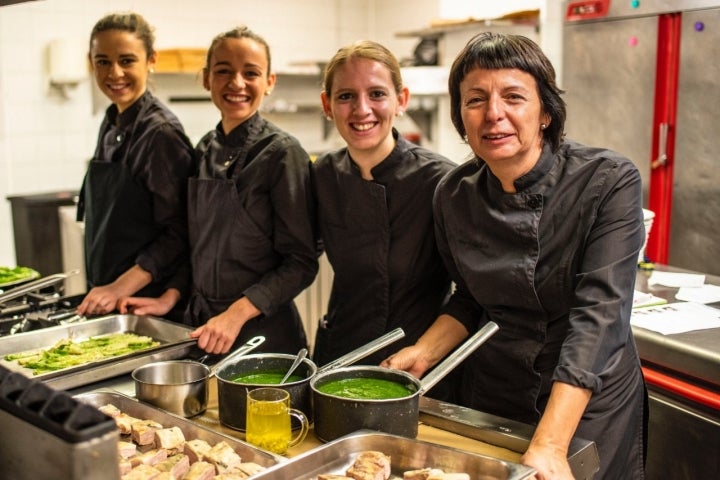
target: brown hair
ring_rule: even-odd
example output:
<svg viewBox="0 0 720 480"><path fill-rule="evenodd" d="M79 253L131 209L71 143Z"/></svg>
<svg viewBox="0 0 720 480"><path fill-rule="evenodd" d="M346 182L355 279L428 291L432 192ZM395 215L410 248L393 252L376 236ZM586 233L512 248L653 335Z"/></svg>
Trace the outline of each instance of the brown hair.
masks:
<svg viewBox="0 0 720 480"><path fill-rule="evenodd" d="M551 145L553 151L557 150L564 137L564 125L566 118L566 105L560 95L565 92L557 86L554 67L536 43L524 36L504 34L493 32L484 32L473 37L459 54L452 65L448 81L452 122L460 136L464 137L466 133L461 114L460 84L470 71L477 68L488 69L516 69L529 73L536 81L543 112L550 116L551 120L547 128L543 130L543 139Z"/></svg>
<svg viewBox="0 0 720 480"><path fill-rule="evenodd" d="M206 55L206 63L203 69L205 72L209 71L212 54L219 43L229 38L238 39L246 38L251 39L264 47L266 53L268 64L267 75L270 75L271 69L271 57L270 48L265 39L251 30L246 26L243 25L215 36L212 41Z"/></svg>
<svg viewBox="0 0 720 480"><path fill-rule="evenodd" d="M338 68L343 65L351 58L363 58L376 61L384 65L390 73L392 81L397 93L401 92L403 88L400 66L398 60L387 48L376 42L368 40L362 40L341 48L336 53L324 69L323 84L323 90L330 97L333 82L335 74Z"/></svg>
<svg viewBox="0 0 720 480"><path fill-rule="evenodd" d="M92 42L99 33L111 30L122 30L133 34L143 42L148 59L155 53L154 46L155 37L153 33L154 29L140 14L129 12L131 13L113 13L105 16L98 21L93 28L90 35L90 51L92 48Z"/></svg>

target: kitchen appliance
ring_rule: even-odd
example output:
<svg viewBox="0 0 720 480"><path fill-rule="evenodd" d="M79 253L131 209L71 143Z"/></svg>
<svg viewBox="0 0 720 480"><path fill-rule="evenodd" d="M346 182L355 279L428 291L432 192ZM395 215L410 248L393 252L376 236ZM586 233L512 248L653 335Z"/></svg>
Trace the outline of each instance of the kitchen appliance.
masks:
<svg viewBox="0 0 720 480"><path fill-rule="evenodd" d="M2 468L2 477L18 480L49 478L61 478L71 480L110 480L119 479L117 464L117 448L118 432L114 421L94 408L79 402L65 392L57 391L42 383L0 366L0 423L3 427L4 437L0 445L0 464Z"/></svg>
<svg viewBox="0 0 720 480"><path fill-rule="evenodd" d="M720 140L716 130L720 114L720 64L715 60L720 52L720 2L716 0L611 0L575 1L566 1L563 37L563 82L567 107L566 136L590 145L605 147L621 152L637 165L643 179L644 205L655 214L647 245L647 257L651 261L691 271L720 274L720 197L717 193L720 171L714 164ZM642 361L650 396L647 478L714 478L720 466L716 452L720 445L720 383L709 380L703 372L718 371L717 336L704 331L665 336L634 328L634 335ZM657 289L648 290L647 280L640 271L636 289L663 296Z"/></svg>
<svg viewBox="0 0 720 480"><path fill-rule="evenodd" d="M720 117L720 88L716 80L720 75L720 65L715 60L720 52L720 2L716 0L567 0L563 37L563 78L561 84L567 104L566 132L568 137L589 145L611 148L630 158L638 167L643 178L644 206L656 214L646 253L650 261L720 275L720 197L717 193L720 182L720 169L716 168L715 156L720 147L716 126Z"/></svg>
<svg viewBox="0 0 720 480"><path fill-rule="evenodd" d="M76 271L53 274L3 290L0 294L0 337L11 335L82 320L75 311L85 295L65 295L65 281L79 273Z"/></svg>

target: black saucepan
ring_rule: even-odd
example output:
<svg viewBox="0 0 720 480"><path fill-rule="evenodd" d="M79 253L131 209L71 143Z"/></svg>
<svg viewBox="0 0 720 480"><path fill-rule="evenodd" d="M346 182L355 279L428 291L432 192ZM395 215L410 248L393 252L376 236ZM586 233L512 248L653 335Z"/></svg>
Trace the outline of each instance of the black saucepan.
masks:
<svg viewBox="0 0 720 480"><path fill-rule="evenodd" d="M498 326L494 322L489 322L465 342L420 381L404 371L380 367L362 366L338 368L317 374L310 382L314 412L314 433L319 440L326 442L361 429L369 429L411 438L415 438L418 432L419 410L419 397L432 387L498 330ZM317 389L329 382L349 378L373 378L393 381L407 387L411 394L401 398L376 400L347 398L321 392Z"/></svg>

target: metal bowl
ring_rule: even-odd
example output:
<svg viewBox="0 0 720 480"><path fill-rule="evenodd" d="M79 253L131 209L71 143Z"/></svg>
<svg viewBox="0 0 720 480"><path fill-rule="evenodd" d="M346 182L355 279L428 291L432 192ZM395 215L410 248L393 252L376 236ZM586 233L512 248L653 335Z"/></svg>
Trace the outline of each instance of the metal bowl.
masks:
<svg viewBox="0 0 720 480"><path fill-rule="evenodd" d="M191 417L201 414L206 410L208 401L208 381L211 375L211 368L199 362L186 360L177 360L173 361L161 361L147 364L137 368L131 373L135 383L135 393L137 399L153 405L180 416L185 417Z"/></svg>

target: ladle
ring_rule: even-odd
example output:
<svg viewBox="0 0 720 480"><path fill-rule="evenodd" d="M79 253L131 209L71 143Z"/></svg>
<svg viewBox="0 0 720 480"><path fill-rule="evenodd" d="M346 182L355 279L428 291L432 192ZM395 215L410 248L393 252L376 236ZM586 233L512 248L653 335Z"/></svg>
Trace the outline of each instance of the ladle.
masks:
<svg viewBox="0 0 720 480"><path fill-rule="evenodd" d="M305 348L302 348L298 353L294 361L289 369L285 375L280 382L280 384L284 384L300 364L307 355L309 351Z"/></svg>

